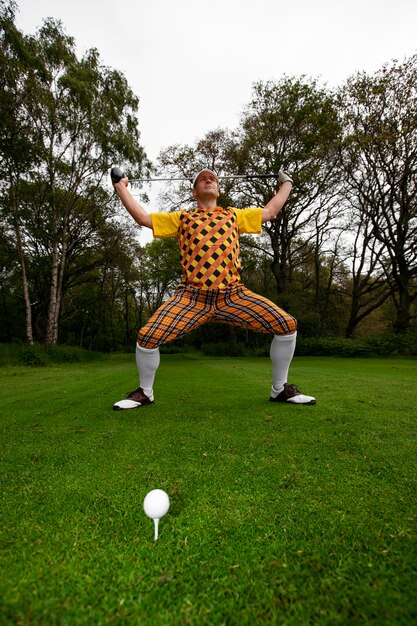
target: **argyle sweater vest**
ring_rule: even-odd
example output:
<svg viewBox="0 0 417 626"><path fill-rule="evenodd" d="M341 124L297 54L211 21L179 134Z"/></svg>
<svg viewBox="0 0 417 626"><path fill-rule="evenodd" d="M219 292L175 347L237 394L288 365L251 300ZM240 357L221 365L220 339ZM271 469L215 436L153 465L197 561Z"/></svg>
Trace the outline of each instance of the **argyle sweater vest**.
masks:
<svg viewBox="0 0 417 626"><path fill-rule="evenodd" d="M231 209L216 209L205 213L197 210L190 212L184 212L181 217L178 233L178 237L182 268L184 273L184 282L203 289L223 288L231 284L240 282L240 256L239 237L236 212Z"/></svg>

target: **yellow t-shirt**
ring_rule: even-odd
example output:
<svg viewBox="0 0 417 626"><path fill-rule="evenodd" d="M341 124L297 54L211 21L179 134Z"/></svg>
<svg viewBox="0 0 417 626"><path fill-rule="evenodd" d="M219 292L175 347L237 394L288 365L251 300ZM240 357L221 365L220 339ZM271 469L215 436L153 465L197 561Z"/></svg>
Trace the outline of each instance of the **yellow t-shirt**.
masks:
<svg viewBox="0 0 417 626"><path fill-rule="evenodd" d="M181 211L170 213L151 213L153 235L157 238L178 237L181 264L183 269L183 282L202 289L224 288L229 285L239 283L240 279L239 271L241 267L240 260L239 233L261 233L262 210L258 208L241 209L217 207L213 210L207 211L196 209L192 211Z"/></svg>

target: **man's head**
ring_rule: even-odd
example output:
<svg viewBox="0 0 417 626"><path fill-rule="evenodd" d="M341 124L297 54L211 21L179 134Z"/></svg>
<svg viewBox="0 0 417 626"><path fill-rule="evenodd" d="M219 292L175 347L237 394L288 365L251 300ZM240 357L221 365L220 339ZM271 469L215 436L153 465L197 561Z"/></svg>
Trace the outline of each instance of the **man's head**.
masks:
<svg viewBox="0 0 417 626"><path fill-rule="evenodd" d="M196 199L200 198L204 198L213 197L217 199L220 193L219 190L218 178L216 173L209 169L204 169L198 172L193 181L193 195Z"/></svg>

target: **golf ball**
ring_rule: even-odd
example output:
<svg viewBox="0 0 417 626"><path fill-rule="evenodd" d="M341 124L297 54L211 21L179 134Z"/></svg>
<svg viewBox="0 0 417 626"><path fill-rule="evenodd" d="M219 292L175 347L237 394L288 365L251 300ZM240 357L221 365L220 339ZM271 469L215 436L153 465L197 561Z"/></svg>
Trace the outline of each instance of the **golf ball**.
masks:
<svg viewBox="0 0 417 626"><path fill-rule="evenodd" d="M166 492L160 489L154 489L147 494L144 500L143 505L144 510L147 516L153 519L159 519L165 515L168 512L170 504L169 498Z"/></svg>

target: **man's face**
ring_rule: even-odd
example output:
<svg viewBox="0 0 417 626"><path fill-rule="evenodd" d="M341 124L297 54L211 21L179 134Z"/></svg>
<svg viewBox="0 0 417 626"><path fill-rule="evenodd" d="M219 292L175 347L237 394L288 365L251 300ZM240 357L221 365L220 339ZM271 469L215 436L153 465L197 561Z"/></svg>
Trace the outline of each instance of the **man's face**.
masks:
<svg viewBox="0 0 417 626"><path fill-rule="evenodd" d="M216 200L219 196L219 189L218 182L216 178L212 173L203 171L198 177L193 190L193 194L194 198L205 198L214 197Z"/></svg>

